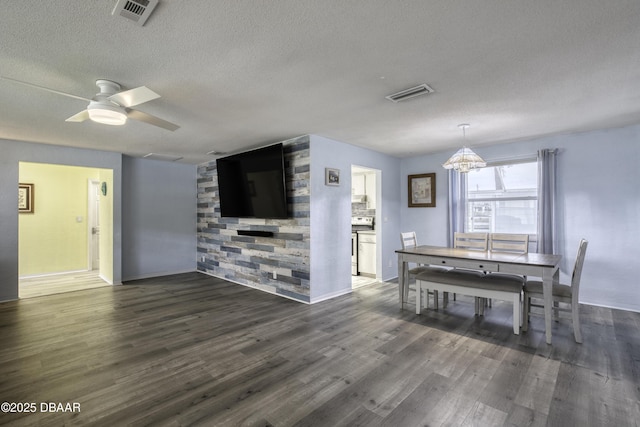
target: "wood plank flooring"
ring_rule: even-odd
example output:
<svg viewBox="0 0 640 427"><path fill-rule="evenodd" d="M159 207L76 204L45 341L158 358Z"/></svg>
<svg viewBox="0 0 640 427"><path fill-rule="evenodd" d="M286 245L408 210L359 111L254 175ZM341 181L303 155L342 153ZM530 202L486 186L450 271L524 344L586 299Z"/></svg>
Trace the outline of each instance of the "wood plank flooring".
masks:
<svg viewBox="0 0 640 427"><path fill-rule="evenodd" d="M92 289L98 287L111 286L99 277L98 269L93 271L82 271L43 276L25 278L21 278L19 282L19 298L29 298L47 295L70 292L81 290Z"/></svg>
<svg viewBox="0 0 640 427"><path fill-rule="evenodd" d="M396 283L383 283L359 288L351 294L310 306L196 273L191 273L0 304L0 402L37 403L36 413L0 413L0 425L27 426L93 425L98 426L148 425L263 426L636 426L640 417L640 314L590 306L582 306L584 345L575 344L570 320L554 324L553 346L544 343L543 319L533 318L529 332L516 337L511 330L511 305L496 301L483 317L474 316L473 299L461 296L444 311L429 310L415 316L413 303L399 308ZM80 403L80 412L41 412L41 403Z"/></svg>
<svg viewBox="0 0 640 427"><path fill-rule="evenodd" d="M352 276L352 289L356 289L364 286L368 286L379 282L374 278L363 276Z"/></svg>

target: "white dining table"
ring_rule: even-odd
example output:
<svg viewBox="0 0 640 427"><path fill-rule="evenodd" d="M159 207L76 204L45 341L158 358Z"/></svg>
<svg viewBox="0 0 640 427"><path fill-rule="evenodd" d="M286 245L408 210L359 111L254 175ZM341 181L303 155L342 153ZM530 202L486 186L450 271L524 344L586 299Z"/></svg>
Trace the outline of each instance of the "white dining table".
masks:
<svg viewBox="0 0 640 427"><path fill-rule="evenodd" d="M558 283L559 277L559 267L562 257L560 255L533 253L521 254L514 254L498 252L473 250L435 246L423 245L411 248L396 250L398 257L399 300L402 307L408 298L409 269L407 264L412 263L439 266L476 269L481 271L507 273L528 276L542 277L543 285L545 328L547 344L551 344L552 338L551 328L552 314L552 283Z"/></svg>

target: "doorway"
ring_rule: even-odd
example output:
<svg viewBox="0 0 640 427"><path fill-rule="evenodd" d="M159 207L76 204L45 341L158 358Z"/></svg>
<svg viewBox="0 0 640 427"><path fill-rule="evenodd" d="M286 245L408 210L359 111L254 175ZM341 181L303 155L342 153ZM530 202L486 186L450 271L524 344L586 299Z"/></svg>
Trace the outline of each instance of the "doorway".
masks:
<svg viewBox="0 0 640 427"><path fill-rule="evenodd" d="M351 193L352 235L352 265L356 265L352 269L352 289L370 285L379 282L382 275L380 259L381 235L380 231L381 199L381 171L376 169L362 166L352 165L351 176ZM361 224L371 224L366 226Z"/></svg>
<svg viewBox="0 0 640 427"><path fill-rule="evenodd" d="M92 288L112 284L113 270L112 257L108 256L113 252L112 214L113 198L111 194L103 194L101 190L109 188L113 178L113 170L41 163L19 162L19 183L29 183L33 194L32 209L28 212L19 212L18 224L19 298L26 298Z"/></svg>

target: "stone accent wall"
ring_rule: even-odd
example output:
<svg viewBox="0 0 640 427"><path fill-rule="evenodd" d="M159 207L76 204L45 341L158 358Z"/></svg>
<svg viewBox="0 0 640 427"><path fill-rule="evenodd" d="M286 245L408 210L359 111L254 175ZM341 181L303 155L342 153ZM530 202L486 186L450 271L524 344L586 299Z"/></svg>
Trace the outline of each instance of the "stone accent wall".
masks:
<svg viewBox="0 0 640 427"><path fill-rule="evenodd" d="M290 219L253 219L220 217L216 161L198 166L197 244L198 258L197 267L199 271L238 283L306 302L310 302L310 158L309 135L284 141L287 197ZM238 236L237 230L273 231L275 237ZM275 270L277 278L272 277Z"/></svg>

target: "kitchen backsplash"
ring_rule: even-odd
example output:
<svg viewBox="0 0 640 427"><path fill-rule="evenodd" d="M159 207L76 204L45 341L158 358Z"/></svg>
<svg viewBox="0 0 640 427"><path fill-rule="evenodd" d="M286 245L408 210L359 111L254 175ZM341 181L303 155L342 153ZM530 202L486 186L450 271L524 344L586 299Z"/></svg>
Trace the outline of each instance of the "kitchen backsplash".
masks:
<svg viewBox="0 0 640 427"><path fill-rule="evenodd" d="M368 203L365 202L361 203L352 203L352 216L374 216L375 218L375 209L369 209L367 208L367 204Z"/></svg>

